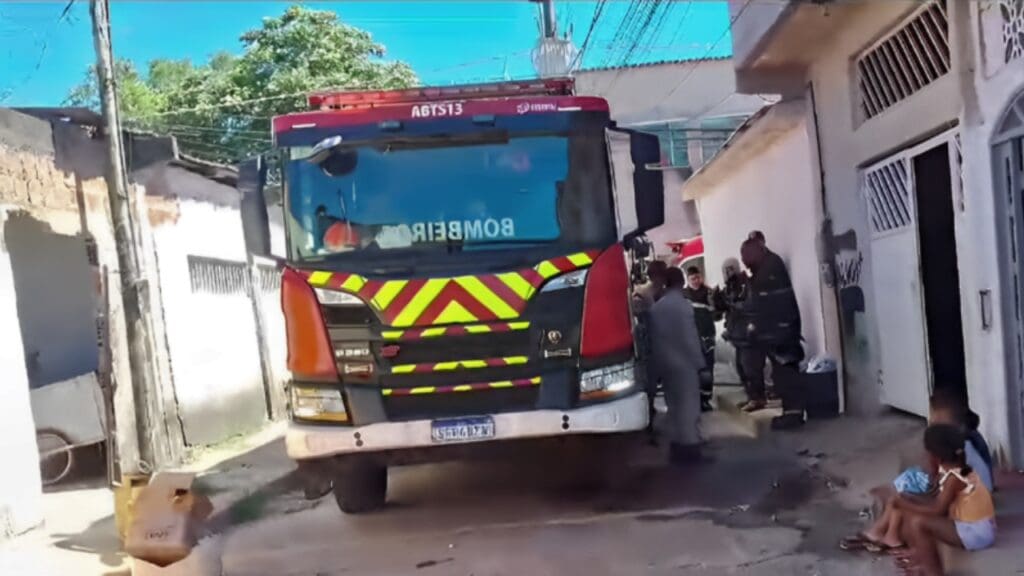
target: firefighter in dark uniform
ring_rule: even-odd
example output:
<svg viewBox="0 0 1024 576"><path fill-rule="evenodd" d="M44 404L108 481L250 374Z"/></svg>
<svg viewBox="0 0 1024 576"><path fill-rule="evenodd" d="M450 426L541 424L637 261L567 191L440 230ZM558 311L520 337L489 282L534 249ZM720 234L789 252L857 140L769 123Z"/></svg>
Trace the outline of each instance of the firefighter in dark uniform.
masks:
<svg viewBox="0 0 1024 576"><path fill-rule="evenodd" d="M712 290L705 284L702 271L697 266L691 266L686 269L687 285L683 290L685 296L690 302L693 308L698 334L705 360L705 368L700 371L700 393L701 411L706 412L712 410L714 376L716 332L715 321L715 310L712 299Z"/></svg>
<svg viewBox="0 0 1024 576"><path fill-rule="evenodd" d="M754 395L747 410L764 405L764 365L766 357L771 363L773 379L777 391L782 400L783 415L772 420L773 428L780 429L797 427L803 424L805 402L799 365L804 356L801 340L801 322L799 309L789 274L781 257L767 248L762 234L754 232L741 248L742 263L751 271L749 296L745 306L749 319L747 330L751 344L743 355L745 376L751 383L750 389Z"/></svg>
<svg viewBox="0 0 1024 576"><path fill-rule="evenodd" d="M713 291L713 301L716 313L724 316L724 327L723 338L733 346L735 353L734 367L741 384L748 395L748 400L751 393L749 381L746 377L743 367L743 354L749 346L749 336L747 332L747 327L749 323L744 307L749 291L749 278L746 272L742 270L739 260L735 258L728 258L723 262L722 267L723 286Z"/></svg>

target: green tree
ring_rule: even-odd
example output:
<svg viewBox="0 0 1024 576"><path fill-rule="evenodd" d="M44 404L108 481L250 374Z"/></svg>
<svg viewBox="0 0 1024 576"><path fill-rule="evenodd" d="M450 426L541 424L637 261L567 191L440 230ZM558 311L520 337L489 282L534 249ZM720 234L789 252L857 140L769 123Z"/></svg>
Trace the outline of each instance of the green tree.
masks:
<svg viewBox="0 0 1024 576"><path fill-rule="evenodd" d="M335 12L314 10L296 5L288 8L281 16L265 18L260 27L246 32L240 37L242 52L237 56L226 53L215 54L206 64L195 66L187 60L154 60L149 63L145 74L141 76L130 61L117 62L118 97L122 115L128 127L177 136L183 152L202 158L223 162L232 162L269 147L271 116L305 109L305 94L328 89L379 89L409 87L417 83L417 76L405 63L384 61L385 48L364 31L343 23ZM96 73L91 68L83 82L69 93L65 104L98 108Z"/></svg>

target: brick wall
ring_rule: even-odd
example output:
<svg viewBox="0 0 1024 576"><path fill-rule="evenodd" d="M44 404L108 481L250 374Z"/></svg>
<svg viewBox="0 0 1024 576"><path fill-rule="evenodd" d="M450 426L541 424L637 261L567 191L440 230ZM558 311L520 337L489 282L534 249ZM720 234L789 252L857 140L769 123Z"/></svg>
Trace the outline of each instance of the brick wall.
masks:
<svg viewBox="0 0 1024 576"><path fill-rule="evenodd" d="M36 151L20 149L4 145L0 139L0 203L9 204L25 207L77 210L75 194L75 178L73 174L58 169L54 157Z"/></svg>

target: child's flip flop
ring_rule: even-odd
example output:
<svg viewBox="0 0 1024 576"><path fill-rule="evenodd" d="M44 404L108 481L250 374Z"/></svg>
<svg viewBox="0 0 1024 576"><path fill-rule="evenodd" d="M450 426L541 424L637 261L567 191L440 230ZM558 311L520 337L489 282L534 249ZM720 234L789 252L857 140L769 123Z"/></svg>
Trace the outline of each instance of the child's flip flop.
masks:
<svg viewBox="0 0 1024 576"><path fill-rule="evenodd" d="M881 542L869 542L865 544L864 549L874 554L895 554L906 548L905 544L901 544L894 546Z"/></svg>
<svg viewBox="0 0 1024 576"><path fill-rule="evenodd" d="M858 551L867 549L867 546L872 544L874 542L863 534L859 534L842 539L839 544L840 549L846 551Z"/></svg>

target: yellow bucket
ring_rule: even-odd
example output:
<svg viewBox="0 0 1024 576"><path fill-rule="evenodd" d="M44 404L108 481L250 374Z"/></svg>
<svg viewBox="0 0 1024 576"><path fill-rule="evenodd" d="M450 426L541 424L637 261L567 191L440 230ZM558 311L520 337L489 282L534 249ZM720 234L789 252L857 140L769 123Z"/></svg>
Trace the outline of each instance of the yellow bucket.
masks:
<svg viewBox="0 0 1024 576"><path fill-rule="evenodd" d="M150 475L146 474L124 474L120 482L114 482L113 490L115 509L115 523L119 538L123 544L134 515L134 504L140 492L149 483Z"/></svg>

